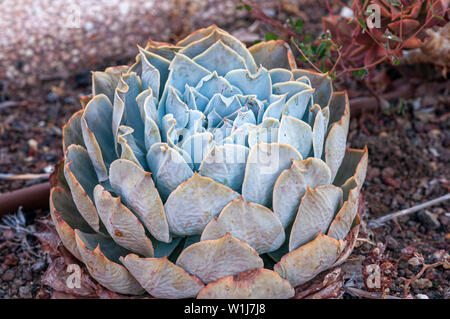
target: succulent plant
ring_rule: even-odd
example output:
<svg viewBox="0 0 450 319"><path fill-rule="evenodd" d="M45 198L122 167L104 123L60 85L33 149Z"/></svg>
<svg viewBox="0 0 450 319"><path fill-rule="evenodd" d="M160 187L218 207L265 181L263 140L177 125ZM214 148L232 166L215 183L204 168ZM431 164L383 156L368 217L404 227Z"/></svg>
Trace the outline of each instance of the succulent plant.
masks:
<svg viewBox="0 0 450 319"><path fill-rule="evenodd" d="M288 45L281 41L261 42L247 49L244 44L214 25L197 31L175 45L150 41L145 48L140 48L135 65L109 68L102 72L93 72L93 96L80 99L84 108L74 114L63 128L64 160L53 175L50 201L52 218L64 246L85 265L90 274L103 286L120 294L139 295L146 292L156 298L288 298L294 296L294 288L307 282L323 271L342 263L352 251L359 223L357 212L359 193L365 177L368 158L367 150L345 149L349 122L349 105L345 92L334 92L329 76L298 69Z"/></svg>

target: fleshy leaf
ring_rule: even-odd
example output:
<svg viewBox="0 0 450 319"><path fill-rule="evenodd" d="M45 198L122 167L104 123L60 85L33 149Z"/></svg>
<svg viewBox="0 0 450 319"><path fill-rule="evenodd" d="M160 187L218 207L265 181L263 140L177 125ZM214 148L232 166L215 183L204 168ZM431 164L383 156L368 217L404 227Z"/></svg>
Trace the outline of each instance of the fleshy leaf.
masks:
<svg viewBox="0 0 450 319"><path fill-rule="evenodd" d="M194 166L194 170L198 170L199 166L210 150L213 146L213 135L207 131L203 133L197 133L187 138L182 144L182 149L189 155L193 162Z"/></svg>
<svg viewBox="0 0 450 319"><path fill-rule="evenodd" d="M324 156L326 164L330 167L333 181L342 162L345 155L347 136L344 127L337 122L332 125L330 129L327 137L325 141Z"/></svg>
<svg viewBox="0 0 450 319"><path fill-rule="evenodd" d="M179 46L163 42L159 42L149 39L145 48L146 51L151 52L170 61L174 58L176 52L177 52L182 48Z"/></svg>
<svg viewBox="0 0 450 319"><path fill-rule="evenodd" d="M82 134L81 127L81 118L84 110L79 110L72 115L62 129L63 141L63 152L65 153L68 147L73 144L78 145L85 147L85 145Z"/></svg>
<svg viewBox="0 0 450 319"><path fill-rule="evenodd" d="M136 252L144 256L152 257L154 253L153 247L150 239L146 237L144 228L137 218L126 206L122 204L119 197L114 197L100 185L97 185L94 190L94 198L98 213L111 237L121 246L131 251Z"/></svg>
<svg viewBox="0 0 450 319"><path fill-rule="evenodd" d="M281 173L275 184L273 194L273 206L274 212L279 218L285 228L292 222L296 215L302 198L306 192L308 187L313 188L323 185L329 184L331 180L331 173L329 168L322 160L315 158L310 158L300 161L294 161L291 168L286 170Z"/></svg>
<svg viewBox="0 0 450 319"><path fill-rule="evenodd" d="M312 146L312 132L311 128L308 124L303 121L291 116L284 115L281 120L280 125L278 132L278 142L287 144L293 147L301 154L302 158L306 158L309 154Z"/></svg>
<svg viewBox="0 0 450 319"><path fill-rule="evenodd" d="M229 97L236 93L233 88L231 84L227 80L227 79L223 77L218 75L216 71L215 71L208 75L207 75L201 79L195 88L199 91L198 92L210 100L217 92L226 97ZM207 114L210 107L207 106L205 110L205 114Z"/></svg>
<svg viewBox="0 0 450 319"><path fill-rule="evenodd" d="M288 281L280 277L276 272L262 268L258 268L232 276L224 277L215 282L209 284L199 292L197 298L202 299L285 299L293 297L295 293L294 288L290 285Z"/></svg>
<svg viewBox="0 0 450 319"><path fill-rule="evenodd" d="M193 87L203 78L211 73L206 69L201 66L185 55L178 52L175 57L172 61L169 67L170 72L168 81L166 85L166 89L170 85L182 92L186 84Z"/></svg>
<svg viewBox="0 0 450 319"><path fill-rule="evenodd" d="M195 235L201 234L203 230L210 220L218 216L221 210L231 201L239 197L238 193L229 188L224 185L218 183L207 177L203 177L197 174L185 181L172 192L165 203L164 207L171 233L184 236Z"/></svg>
<svg viewBox="0 0 450 319"><path fill-rule="evenodd" d="M185 270L169 261L166 257L162 258L141 258L134 254L130 254L123 258L122 256L121 260L130 272L148 293L157 298L165 298L174 299L195 297L204 286L199 279L188 274Z"/></svg>
<svg viewBox="0 0 450 319"><path fill-rule="evenodd" d="M120 159L112 163L110 170L110 183L112 188L133 211L138 216L145 226L156 239L168 243L170 240L169 227L165 216L163 204L158 192L155 187L150 173L146 172L131 161Z"/></svg>
<svg viewBox="0 0 450 319"><path fill-rule="evenodd" d="M276 143L267 144L265 143L260 143L251 149L247 161L246 171L242 189L242 194L245 200L257 203L266 206L270 206L272 202L272 194L274 185L276 180L283 170L289 168L293 160L298 160L302 159L301 155L291 146L286 144Z"/></svg>
<svg viewBox="0 0 450 319"><path fill-rule="evenodd" d="M314 101L318 104L323 108L329 105L329 104L333 90L332 86L331 79L327 73L322 74L315 72L304 70L297 69L292 71L296 80L302 76L306 76L309 78L311 85L315 90L314 95Z"/></svg>
<svg viewBox="0 0 450 319"><path fill-rule="evenodd" d="M363 150L349 149L346 152L344 158L333 183L338 186L344 185L347 181L354 176L358 185L358 190L360 190L364 182L366 174L368 163L368 150L366 145Z"/></svg>
<svg viewBox="0 0 450 319"><path fill-rule="evenodd" d="M346 92L334 92L331 97L329 108L330 115L329 120L329 129L335 123L341 125L346 135L348 134L349 125L350 117L350 110L348 97Z"/></svg>
<svg viewBox="0 0 450 319"><path fill-rule="evenodd" d="M274 101L269 105L264 114L263 119L264 120L268 118L273 118L279 121L281 118L282 113L285 107L287 93L283 95L278 99Z"/></svg>
<svg viewBox="0 0 450 319"><path fill-rule="evenodd" d="M298 93L304 90L309 90L312 88L311 87L304 83L296 81L289 81L287 82L283 82L277 83L272 86L272 93L277 95L281 95L287 93L287 95L286 99L288 100L293 96Z"/></svg>
<svg viewBox="0 0 450 319"><path fill-rule="evenodd" d="M292 286L296 287L310 280L323 271L333 266L344 247L343 243L325 235L319 233L317 237L312 241L283 256L281 261L274 266L274 270L289 281Z"/></svg>
<svg viewBox="0 0 450 319"><path fill-rule="evenodd" d="M229 187L235 191L240 192L242 187L242 183L244 178L246 163L249 151L247 147L240 145L226 144L222 146L216 146L211 149L202 162L199 169L199 174L211 178L217 182Z"/></svg>
<svg viewBox="0 0 450 319"><path fill-rule="evenodd" d="M138 295L142 294L144 291L137 281L130 274L125 267L119 264L119 257L128 253L126 250L119 246L112 240L98 234L89 234L83 233L77 230L75 236L78 249L83 261L92 277L96 279L101 285L111 290L121 294Z"/></svg>
<svg viewBox="0 0 450 319"><path fill-rule="evenodd" d="M92 233L94 232L90 226L86 222L80 214L77 209L70 193L60 187L52 187L50 194L50 211L53 222L60 238L63 244L77 259L82 260L78 250L75 239L75 228L87 233Z"/></svg>
<svg viewBox="0 0 450 319"><path fill-rule="evenodd" d="M296 118L300 120L303 118L305 112L310 105L312 105L312 95L314 91L313 89L305 89L300 92L295 94L287 101L282 113L284 115L288 115Z"/></svg>
<svg viewBox="0 0 450 319"><path fill-rule="evenodd" d="M237 53L220 40L214 44L200 55L196 56L193 60L210 71L216 71L218 75L222 76L226 75L229 71L237 69L246 69L245 60L237 54Z"/></svg>
<svg viewBox="0 0 450 319"><path fill-rule="evenodd" d="M86 221L95 231L99 231L100 227L99 219L97 211L93 202L93 191L98 182L94 168L87 152L83 147L76 145L70 145L67 150L64 167L64 174L72 194L73 199L78 210Z"/></svg>
<svg viewBox="0 0 450 319"><path fill-rule="evenodd" d="M359 191L358 186L355 180L356 179L352 179L346 187L343 187L344 195L344 203L331 224L327 234L329 236L336 239L344 239L350 230L358 210Z"/></svg>
<svg viewBox="0 0 450 319"><path fill-rule="evenodd" d="M225 78L233 85L237 87L241 90L244 95L248 95L253 94L261 101L268 100L271 93L271 85L272 87L271 79L268 72L264 67L259 67L258 72L253 74L247 70L239 69L233 70L226 74Z"/></svg>
<svg viewBox="0 0 450 319"><path fill-rule="evenodd" d="M252 73L256 72L257 67L253 57L243 43L238 40L229 34L223 31L216 27L210 34L205 37L198 40L190 43L179 52L191 58L198 56L220 40L234 51L241 57L243 58L248 69Z"/></svg>
<svg viewBox="0 0 450 319"><path fill-rule="evenodd" d="M201 240L208 240L221 238L228 233L250 245L260 254L276 250L281 246L285 238L285 233L280 221L273 213L270 209L258 204L246 201L241 198L232 201L225 207L217 218L211 220L202 233Z"/></svg>
<svg viewBox="0 0 450 319"><path fill-rule="evenodd" d="M152 177L163 201L165 200L174 189L184 181L193 175L193 172L182 156L177 151L170 147L165 143L155 143L148 152L147 157L147 162L152 173Z"/></svg>
<svg viewBox="0 0 450 319"><path fill-rule="evenodd" d="M292 72L286 69L282 68L275 68L273 69L269 69L269 74L271 78L272 82L272 85L278 83L283 82L294 81Z"/></svg>
<svg viewBox="0 0 450 319"><path fill-rule="evenodd" d="M256 251L247 244L229 234L219 239L202 241L191 245L182 252L175 263L197 277L205 284L215 281L223 277L237 274L251 269L263 267L263 262Z"/></svg>
<svg viewBox="0 0 450 319"><path fill-rule="evenodd" d="M118 142L120 145L120 158L129 160L135 163L145 169L147 169L147 165L145 157L145 153L142 150L138 145L133 134L134 129L130 127L123 125L119 127L118 136Z"/></svg>
<svg viewBox="0 0 450 319"><path fill-rule="evenodd" d="M157 69L159 76L158 75L159 82L157 88L152 87L153 92L157 98L161 96L168 77L170 61L163 57L154 53L141 48L139 48L140 54L143 62L142 70L143 84L144 89L148 87L148 85L144 85L147 81L144 81L144 77L146 76L147 70L151 70L150 65Z"/></svg>
<svg viewBox="0 0 450 319"><path fill-rule="evenodd" d="M113 103L114 99L115 90L117 86L122 74L127 72L127 66L118 66L114 67L106 68L105 72L92 72L92 82L93 96L103 94L107 96L111 103Z"/></svg>
<svg viewBox="0 0 450 319"><path fill-rule="evenodd" d="M296 66L295 58L288 44L281 40L270 40L272 41L261 42L256 44L249 48L250 52L254 58L257 65L262 65L269 70L277 68L290 69L294 69L298 66Z"/></svg>
<svg viewBox="0 0 450 319"><path fill-rule="evenodd" d="M99 180L104 181L108 179L108 169L111 162L117 158L114 148L114 140L111 126L113 109L109 99L103 94L95 96L87 105L81 119L81 125L83 137L87 150L91 159Z"/></svg>
<svg viewBox="0 0 450 319"><path fill-rule="evenodd" d="M248 141L250 148L252 148L257 144L261 142L264 143L274 143L278 142L278 133L280 124L278 120L274 118L269 117L264 119L262 123L254 128L249 132Z"/></svg>
<svg viewBox="0 0 450 319"><path fill-rule="evenodd" d="M188 106L181 99L174 87L170 86L168 92L168 94L165 106L166 110L166 114L172 114L176 120L176 128L183 128L187 125L188 119Z"/></svg>
<svg viewBox="0 0 450 319"><path fill-rule="evenodd" d="M325 138L327 131L328 121L329 115L329 111L328 106L324 108L319 110L314 120L314 124L312 132L312 139L313 145L314 157L318 158L322 157Z"/></svg>
<svg viewBox="0 0 450 319"><path fill-rule="evenodd" d="M291 251L307 243L316 237L319 232L325 233L328 229L342 200L342 190L336 186L330 185L324 185L314 189L308 188L303 198L302 198L298 212L292 228L289 244L289 250Z"/></svg>

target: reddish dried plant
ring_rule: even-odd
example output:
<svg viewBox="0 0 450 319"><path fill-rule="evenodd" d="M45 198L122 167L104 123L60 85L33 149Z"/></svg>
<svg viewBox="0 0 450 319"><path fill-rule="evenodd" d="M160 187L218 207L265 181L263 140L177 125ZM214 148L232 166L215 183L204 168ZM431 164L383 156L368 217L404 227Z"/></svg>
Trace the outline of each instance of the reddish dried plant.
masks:
<svg viewBox="0 0 450 319"><path fill-rule="evenodd" d="M341 55L342 60L346 61L353 66L362 66L368 68L384 61L388 60L395 64L398 57L402 56L403 50L421 47L426 39L423 31L437 25L444 25L448 20L448 0L372 0L368 1L352 1L353 18L347 18L340 15L331 15L323 19L324 31L330 30L333 41L342 48ZM369 20L376 23L368 25ZM379 17L374 16L379 13Z"/></svg>
<svg viewBox="0 0 450 319"><path fill-rule="evenodd" d="M290 19L285 23L269 16L252 0L240 0L247 10L251 12L253 17L271 27L276 33L270 33L271 38L279 37L286 40L291 38L293 46L299 51L299 60L303 61L306 67L310 67L320 72L329 72L332 77L350 73L357 76L365 75L369 69L383 62L397 64L404 50L421 47L427 40L425 31L437 25L445 25L448 21L448 0L354 0L351 7L352 17L347 17L333 12L328 0L326 4L330 15L323 18L323 33L317 40L307 40L311 37L304 33L300 19ZM340 3L342 8L346 5L339 0L335 0Z"/></svg>

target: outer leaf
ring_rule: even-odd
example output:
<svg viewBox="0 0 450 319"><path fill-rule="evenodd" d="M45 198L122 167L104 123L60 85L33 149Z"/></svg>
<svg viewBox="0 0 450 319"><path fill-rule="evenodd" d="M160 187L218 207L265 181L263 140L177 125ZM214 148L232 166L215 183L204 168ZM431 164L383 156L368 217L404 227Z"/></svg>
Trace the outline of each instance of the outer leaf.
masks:
<svg viewBox="0 0 450 319"><path fill-rule="evenodd" d="M331 223L336 212L342 200L342 190L336 186L330 185L323 186L320 186L315 189L308 188L306 193L302 200L291 232L289 244L289 250L291 251L307 243L316 237L319 232L326 232Z"/></svg>
<svg viewBox="0 0 450 319"><path fill-rule="evenodd" d="M248 202L242 199L238 199L232 201L223 209L218 218L213 219L206 227L202 233L201 240L205 240L221 238L228 233L241 240L247 243L252 247L260 254L276 250L281 246L285 238L284 230L278 218L267 208L259 204Z"/></svg>
<svg viewBox="0 0 450 319"><path fill-rule="evenodd" d="M71 194L60 187L52 187L50 194L50 211L53 222L60 238L63 244L77 259L82 260L77 247L75 237L75 233L74 229L78 229L84 232L92 233L94 232L79 213L72 199Z"/></svg>
<svg viewBox="0 0 450 319"><path fill-rule="evenodd" d="M98 213L111 237L121 246L127 249L148 257L152 257L154 253L153 247L150 239L146 237L144 228L135 215L125 206L121 202L119 197L115 198L100 185L97 185L94 190L94 198Z"/></svg>
<svg viewBox="0 0 450 319"><path fill-rule="evenodd" d="M235 275L241 272L253 269L263 267L263 262L256 251L247 244L229 234L219 239L202 241L191 245L182 252L178 258L176 263L190 273L196 276L205 283L209 283L217 280L223 277L231 275Z"/></svg>
<svg viewBox="0 0 450 319"><path fill-rule="evenodd" d="M321 233L319 233L315 239L307 244L300 247L284 256L279 263L274 266L274 270L279 273L281 277L285 278L295 287L300 285L310 280L323 271L333 266L344 247L343 242L336 240Z"/></svg>
<svg viewBox="0 0 450 319"><path fill-rule="evenodd" d="M190 275L180 267L170 262L166 257L162 258L141 258L134 254L130 254L123 258L122 256L121 260L130 272L148 293L157 298L167 298L174 299L195 297L199 291L204 287L199 279Z"/></svg>
<svg viewBox="0 0 450 319"><path fill-rule="evenodd" d="M215 182L209 178L200 176L196 172L194 176L184 182L171 193L164 206L170 229L173 234L185 236L201 234L204 228L210 220L217 216L224 207L231 201L239 197L238 193L223 185Z"/></svg>
<svg viewBox="0 0 450 319"><path fill-rule="evenodd" d="M302 159L301 155L290 145L278 143L265 144L261 143L251 149L247 161L247 165L242 190L243 199L266 206L270 205L272 201L272 194L274 185L276 180L283 170L289 168L293 160L298 160Z"/></svg>
<svg viewBox="0 0 450 319"><path fill-rule="evenodd" d="M89 225L96 231L100 231L100 226L98 214L93 201L93 189L98 182L96 174L87 152L83 147L76 145L70 145L66 153L66 157L64 167L64 174L72 194L73 199L78 210Z"/></svg>
<svg viewBox="0 0 450 319"><path fill-rule="evenodd" d="M288 44L281 40L271 40L273 41L261 42L256 44L249 48L250 53L252 54L258 66L261 64L266 68L270 70L275 68L294 69L298 66L296 66L295 58Z"/></svg>
<svg viewBox="0 0 450 319"><path fill-rule="evenodd" d="M273 199L273 206L274 212L279 218L285 228L293 221L299 208L302 197L305 195L307 188L315 188L319 186L329 184L331 180L331 173L329 168L322 160L315 158L310 158L300 161L294 161L291 168L286 170L281 173L274 186Z"/></svg>
<svg viewBox="0 0 450 319"><path fill-rule="evenodd" d="M200 299L285 299L293 297L295 293L294 289L287 281L282 279L276 272L262 268L256 269L241 273L235 276L230 276L222 278L215 282L209 284L201 290L197 297Z"/></svg>
<svg viewBox="0 0 450 319"><path fill-rule="evenodd" d="M111 127L113 109L109 100L105 95L101 94L95 96L88 104L81 119L81 125L84 141L88 152L98 177L100 181L104 181L108 179L108 169L111 162L116 158L116 154L114 150L114 140Z"/></svg>
<svg viewBox="0 0 450 319"><path fill-rule="evenodd" d="M81 128L81 118L84 110L79 110L73 114L67 122L62 128L63 142L63 152L65 153L68 147L72 144L78 145L86 147L83 138Z"/></svg>
<svg viewBox="0 0 450 319"><path fill-rule="evenodd" d="M221 76L225 76L229 71L237 69L246 69L245 60L236 53L236 52L219 40L209 48L201 54L195 57L193 60L210 71L215 71Z"/></svg>
<svg viewBox="0 0 450 319"><path fill-rule="evenodd" d="M87 234L77 231L75 236L78 249L84 263L87 267L89 273L94 278L103 286L111 290L122 294L141 295L144 291L137 281L130 274L123 266L118 263L119 256L128 253L124 249L117 245L111 240L97 234Z"/></svg>

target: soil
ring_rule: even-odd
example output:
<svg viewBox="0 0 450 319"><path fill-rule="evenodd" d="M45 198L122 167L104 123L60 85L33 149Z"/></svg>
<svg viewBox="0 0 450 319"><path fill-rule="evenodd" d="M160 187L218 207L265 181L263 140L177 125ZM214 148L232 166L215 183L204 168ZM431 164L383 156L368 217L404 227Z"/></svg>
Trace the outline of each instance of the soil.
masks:
<svg viewBox="0 0 450 319"><path fill-rule="evenodd" d="M441 261L448 256L450 241L450 201L444 202L421 211L388 222L382 226L374 229L368 228L368 222L379 217L419 204L449 193L450 159L450 103L448 83L445 78L423 79L414 82L413 96L407 98L397 97L387 101L389 106L374 113L363 112L361 116L351 120L348 147L361 148L367 145L369 152L369 166L364 189L366 208L362 218L362 227L357 245L347 264L347 277L345 298L365 297L346 288L351 286L364 290L369 289L364 285L367 275L363 271L365 265L372 260L382 266L388 290L375 291L376 296L383 294L394 297L427 298L450 298L450 271L446 262L428 269L418 280L413 281L405 296L404 291L406 281L420 272L424 264L431 264ZM26 91L16 92L13 96L0 95L0 102L13 101L12 106L0 107L0 173L22 174L27 173L48 173L62 156L61 137L61 128L73 112L80 108L79 98L90 93L90 74L88 70L63 81L44 82ZM48 298L51 290L40 281L48 265L48 257L33 234L40 226L36 219L49 215L46 209L9 215L0 222L0 298ZM0 179L0 193L17 189L42 181L13 181ZM312 20L309 27L313 33L320 29L320 16L325 13L312 7L304 11ZM352 83L350 96L366 95L367 89ZM241 29L250 26L251 21L241 21L236 25ZM259 35L264 32L264 28L258 28ZM409 76L400 81L408 82Z"/></svg>

